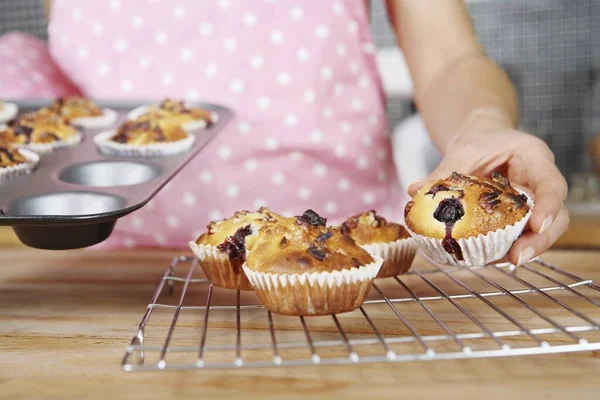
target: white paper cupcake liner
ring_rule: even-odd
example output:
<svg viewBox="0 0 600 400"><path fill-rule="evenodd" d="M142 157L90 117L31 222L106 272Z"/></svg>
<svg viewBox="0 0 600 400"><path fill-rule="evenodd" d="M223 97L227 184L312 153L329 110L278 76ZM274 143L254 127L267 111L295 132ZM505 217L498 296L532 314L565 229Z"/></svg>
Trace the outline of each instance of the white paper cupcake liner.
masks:
<svg viewBox="0 0 600 400"><path fill-rule="evenodd" d="M198 244L192 241L188 244L198 260L207 278L213 285L225 288L247 290L252 290L252 287L241 267L237 271L231 263L227 254L222 252L215 246Z"/></svg>
<svg viewBox="0 0 600 400"><path fill-rule="evenodd" d="M82 135L79 131L75 135L65 140L61 140L49 143L29 143L15 146L15 147L31 150L39 154L44 154L49 153L58 149L70 147L77 145L82 141Z"/></svg>
<svg viewBox="0 0 600 400"><path fill-rule="evenodd" d="M442 245L442 239L437 239L417 234L408 229L420 248L430 257L435 261L442 264L457 266L483 266L494 262L504 257L508 252L515 241L519 238L526 226L532 214L534 206L534 202L529 195L528 197L529 212L520 220L516 223L495 231L487 233L486 235L480 234L476 237L462 238L456 240L462 251L464 260L457 260L454 256L445 251Z"/></svg>
<svg viewBox="0 0 600 400"><path fill-rule="evenodd" d="M348 312L354 310L362 305L383 262L380 257L373 257L375 261L367 265L331 271L295 274L281 274L253 271L244 264L243 268L259 299L266 308L275 313L289 315L327 315Z"/></svg>
<svg viewBox="0 0 600 400"><path fill-rule="evenodd" d="M83 117L72 119L71 122L72 124L85 129L97 129L108 128L114 125L118 117L118 113L114 110L106 108L103 111L103 115L99 116L89 117Z"/></svg>
<svg viewBox="0 0 600 400"><path fill-rule="evenodd" d="M173 142L155 143L144 145L135 145L118 143L108 140L111 137L116 133L113 129L99 134L94 137L94 141L102 154L109 155L115 155L135 157L158 157L171 155L187 151L194 145L195 140L195 136L190 134L184 139Z"/></svg>
<svg viewBox="0 0 600 400"><path fill-rule="evenodd" d="M414 239L410 238L400 239L394 242L384 243L373 243L360 245L360 246L372 255L370 256L382 258L384 262L376 278L383 278L400 275L406 273L410 268L418 247Z"/></svg>
<svg viewBox="0 0 600 400"><path fill-rule="evenodd" d="M35 168L38 165L40 157L35 152L23 149L19 149L19 151L27 160L27 162L19 164L15 166L5 167L0 167L0 180L6 179L13 178L17 176L24 175L31 173Z"/></svg>
<svg viewBox="0 0 600 400"><path fill-rule="evenodd" d="M207 121L203 120L198 120L187 122L182 124L182 128L187 131L191 131L206 128L208 125ZM150 110L151 105L144 105L131 110L128 114L126 119L132 120L136 119ZM215 124L218 120L218 114L214 112L211 112L211 122ZM185 107L194 107L186 102Z"/></svg>
<svg viewBox="0 0 600 400"><path fill-rule="evenodd" d="M18 112L18 106L14 103L2 103L2 108L0 108L0 125L1 125L5 123L14 119Z"/></svg>

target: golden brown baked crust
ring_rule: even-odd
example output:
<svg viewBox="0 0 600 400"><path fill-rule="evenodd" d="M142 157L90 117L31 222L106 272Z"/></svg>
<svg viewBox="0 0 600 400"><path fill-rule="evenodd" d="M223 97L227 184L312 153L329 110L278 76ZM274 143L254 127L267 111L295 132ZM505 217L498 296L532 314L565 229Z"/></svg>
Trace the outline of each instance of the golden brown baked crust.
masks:
<svg viewBox="0 0 600 400"><path fill-rule="evenodd" d="M178 122L171 119L164 119L158 118L154 115L150 114L145 114L136 119L125 121L117 130L115 134L109 140L118 143L136 145L146 145L156 143L164 143L173 142L185 139L188 135Z"/></svg>
<svg viewBox="0 0 600 400"><path fill-rule="evenodd" d="M77 130L67 121L61 117L45 109L41 109L37 111L24 114L10 124L8 129L0 133L0 142L10 143L14 145L34 143L51 143L59 141L67 140L78 134Z"/></svg>
<svg viewBox="0 0 600 400"><path fill-rule="evenodd" d="M283 274L295 274L331 271L346 269L370 264L375 260L352 240L335 229L325 227L326 219L320 217L313 210L309 210L301 216L292 218L283 218L276 224L261 230L261 234L250 253L246 264L249 269L260 272Z"/></svg>
<svg viewBox="0 0 600 400"><path fill-rule="evenodd" d="M341 233L351 238L359 245L374 243L385 243L394 242L400 239L410 238L410 234L402 225L388 221L384 218L378 215L375 210L369 210L353 216L347 219L339 228Z"/></svg>
<svg viewBox="0 0 600 400"><path fill-rule="evenodd" d="M103 111L91 100L78 96L65 96L55 99L47 108L47 110L63 117L69 120L82 117L95 117L103 115Z"/></svg>
<svg viewBox="0 0 600 400"><path fill-rule="evenodd" d="M212 121L212 116L209 110L193 107L188 107L183 103L185 102L168 99L166 99L157 104L151 105L146 113L156 118L167 118L172 120L181 124L188 122L203 120L210 124Z"/></svg>
<svg viewBox="0 0 600 400"><path fill-rule="evenodd" d="M20 153L18 149L8 146L4 145L0 143L0 168L11 167L20 164L28 162L28 160Z"/></svg>
<svg viewBox="0 0 600 400"><path fill-rule="evenodd" d="M527 197L521 194L510 186L509 180L497 173L492 174L492 179L459 174L454 172L450 177L426 184L407 205L405 211L405 220L409 229L418 234L433 238L442 239L445 250L461 259L462 255L455 239L474 237L501 229L513 224L522 219L528 213Z"/></svg>

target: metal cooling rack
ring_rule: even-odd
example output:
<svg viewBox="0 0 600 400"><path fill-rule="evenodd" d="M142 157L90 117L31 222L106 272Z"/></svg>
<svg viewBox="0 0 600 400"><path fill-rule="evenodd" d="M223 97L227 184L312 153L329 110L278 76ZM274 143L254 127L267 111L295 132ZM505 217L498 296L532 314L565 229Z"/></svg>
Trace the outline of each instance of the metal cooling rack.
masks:
<svg viewBox="0 0 600 400"><path fill-rule="evenodd" d="M506 266L460 269L443 267L419 256L409 274L376 281L366 303L355 312L323 317L293 317L271 314L261 306L253 292L235 291L214 287L204 278L196 261L188 256L173 259L162 278L122 361L124 371L190 369L238 368L409 361L525 355L600 350L600 288L591 281L579 277L539 259L516 269Z"/></svg>

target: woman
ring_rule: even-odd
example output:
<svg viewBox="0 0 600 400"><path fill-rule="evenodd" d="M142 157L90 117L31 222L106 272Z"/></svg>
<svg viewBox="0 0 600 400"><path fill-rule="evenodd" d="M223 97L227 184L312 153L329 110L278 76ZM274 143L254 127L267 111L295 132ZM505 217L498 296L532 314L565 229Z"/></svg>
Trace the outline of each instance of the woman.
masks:
<svg viewBox="0 0 600 400"><path fill-rule="evenodd" d="M369 34L368 3L363 0L321 2L293 0L235 1L112 1L106 2L53 1L48 41L54 60L86 96L97 98L159 99L168 96L190 100L205 99L235 108L238 118L147 207L122 220L107 244L183 246L212 219L218 219L237 210L265 205L285 213L298 213L310 206L335 221L367 208L376 208L388 218L400 219L406 198L400 190L392 163L384 100L373 54L374 48ZM568 227L568 214L563 203L568 189L554 162L552 153L544 142L517 129L517 95L505 73L485 55L476 38L464 1L425 2L418 0L388 0L389 15L412 75L418 108L434 141L445 157L428 180L456 172L485 175L499 169L514 183L532 190L537 204L530 223L531 230L516 242L509 255L510 262L521 264L545 251ZM423 180L410 186L411 195L423 184Z"/></svg>

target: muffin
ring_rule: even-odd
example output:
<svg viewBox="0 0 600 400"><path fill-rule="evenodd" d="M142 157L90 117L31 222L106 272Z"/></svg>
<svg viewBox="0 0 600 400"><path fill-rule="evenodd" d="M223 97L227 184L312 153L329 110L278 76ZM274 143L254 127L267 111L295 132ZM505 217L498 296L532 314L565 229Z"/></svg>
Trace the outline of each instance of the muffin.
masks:
<svg viewBox="0 0 600 400"><path fill-rule="evenodd" d="M46 153L54 150L58 148L73 146L81 142L81 135L77 129L61 117L44 109L36 111L24 114L8 125L7 129L0 133L0 141L11 144L16 147L22 147L33 150L38 153Z"/></svg>
<svg viewBox="0 0 600 400"><path fill-rule="evenodd" d="M505 256L514 242L522 233L532 213L533 203L526 195L512 188L508 179L497 173L492 174L492 179L459 174L455 172L449 177L426 184L407 205L405 211L405 218L407 226L420 247L432 258L441 263L466 266L485 265L498 260Z"/></svg>
<svg viewBox="0 0 600 400"><path fill-rule="evenodd" d="M78 96L67 96L60 97L55 100L46 108L49 112L54 113L68 120L73 124L88 129L106 128L114 124L118 115L114 110L108 109L102 109L97 106L94 101Z"/></svg>
<svg viewBox="0 0 600 400"><path fill-rule="evenodd" d="M386 221L386 219L378 215L375 210L371 210L356 215L349 218L341 225L339 229L342 234L348 236L372 255L382 258L384 262L376 278L383 278L403 274L409 270L416 253L417 247L414 240L408 232L402 225L395 223Z"/></svg>
<svg viewBox="0 0 600 400"><path fill-rule="evenodd" d="M129 115L129 119L135 119L147 113L154 118L168 118L180 124L185 130L192 130L204 128L212 124L216 117L212 112L198 107L191 107L180 101L166 99L159 103L140 107L132 111Z"/></svg>
<svg viewBox="0 0 600 400"><path fill-rule="evenodd" d="M336 229L325 227L326 219L320 217L313 210L308 210L302 216L282 219L276 224L262 230L260 236L254 245L243 268L261 303L270 311L278 314L306 316L327 315L348 312L354 310L362 305L383 262L379 257L374 257Z"/></svg>
<svg viewBox="0 0 600 400"><path fill-rule="evenodd" d="M0 141L0 180L30 173L35 167L39 161L39 157L36 153L29 151L16 148Z"/></svg>
<svg viewBox="0 0 600 400"><path fill-rule="evenodd" d="M14 119L16 116L18 111L18 107L17 105L13 103L9 103L0 101L0 125L10 121Z"/></svg>
<svg viewBox="0 0 600 400"><path fill-rule="evenodd" d="M242 211L236 212L233 217L217 222L211 222L207 227L207 232L203 234L195 241L189 243L190 247L199 261L202 269L210 282L216 286L233 289L251 290L252 288L242 269L242 265L246 260L247 253L253 246L258 238L260 229L277 223L281 216L263 207L256 212Z"/></svg>
<svg viewBox="0 0 600 400"><path fill-rule="evenodd" d="M164 156L179 153L187 150L192 147L195 141L195 137L184 130L178 122L171 119L160 119L147 113L135 120L126 121L115 131L109 131L97 135L94 140L102 153L130 156L147 157Z"/></svg>

